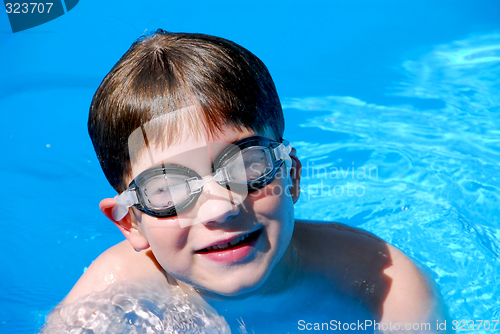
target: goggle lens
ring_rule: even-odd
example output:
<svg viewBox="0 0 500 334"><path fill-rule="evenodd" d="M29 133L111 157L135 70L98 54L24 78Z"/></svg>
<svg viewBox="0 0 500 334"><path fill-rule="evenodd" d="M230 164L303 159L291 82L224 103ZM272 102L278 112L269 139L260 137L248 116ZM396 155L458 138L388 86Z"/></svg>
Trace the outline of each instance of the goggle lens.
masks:
<svg viewBox="0 0 500 334"><path fill-rule="evenodd" d="M157 209L164 208L170 208L187 199L189 196L188 192L187 179L176 176L160 175L148 181L147 183L140 187L146 205L150 205Z"/></svg>
<svg viewBox="0 0 500 334"><path fill-rule="evenodd" d="M273 170L273 165L271 156L269 150L263 147L252 147L245 149L238 154L239 155L228 160L228 162L223 166L227 168L227 173L231 181L245 183L253 181L267 174ZM239 159L243 161L243 163L239 163Z"/></svg>

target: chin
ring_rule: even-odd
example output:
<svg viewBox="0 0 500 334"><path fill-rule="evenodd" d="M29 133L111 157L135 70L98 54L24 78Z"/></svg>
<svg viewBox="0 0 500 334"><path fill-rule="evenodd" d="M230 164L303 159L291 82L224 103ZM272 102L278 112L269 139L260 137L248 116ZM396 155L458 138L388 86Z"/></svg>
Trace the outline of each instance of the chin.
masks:
<svg viewBox="0 0 500 334"><path fill-rule="evenodd" d="M267 274L263 277L257 278L256 276L254 280L249 281L247 276L245 280L238 280L235 278L231 279L231 281L227 280L223 280L219 278L219 284L210 286L199 287L199 289L205 292L205 294L212 295L217 295L221 297L239 297L244 296L253 292L259 289L264 283L267 278Z"/></svg>
<svg viewBox="0 0 500 334"><path fill-rule="evenodd" d="M262 286L262 283L259 282L259 284L255 284L250 286L241 286L235 287L231 289L226 289L220 294L227 297L235 297L245 295L249 293L251 293L256 290Z"/></svg>
<svg viewBox="0 0 500 334"><path fill-rule="evenodd" d="M260 287L260 285L258 286L249 287L230 289L212 290L203 290L203 294L213 298L214 299L234 299L245 298L249 295L251 294Z"/></svg>

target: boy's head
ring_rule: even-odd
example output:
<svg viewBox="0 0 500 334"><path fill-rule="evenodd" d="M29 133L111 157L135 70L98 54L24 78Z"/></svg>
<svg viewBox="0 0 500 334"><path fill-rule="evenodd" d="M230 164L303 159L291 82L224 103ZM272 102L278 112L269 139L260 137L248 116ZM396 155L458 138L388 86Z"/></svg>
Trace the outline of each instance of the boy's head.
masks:
<svg viewBox="0 0 500 334"><path fill-rule="evenodd" d="M276 89L264 64L250 52L232 42L220 38L197 34L169 34L160 30L152 36L143 38L133 44L102 82L92 101L89 119L89 132L106 177L121 196L102 200L100 206L103 213L115 223L135 249L150 250L163 270L181 282L222 295L233 295L251 291L263 284L282 258L293 259L290 243L294 225L293 204L298 199L300 176L300 164L289 144L282 139L284 120Z"/></svg>
<svg viewBox="0 0 500 334"><path fill-rule="evenodd" d="M135 42L104 79L93 98L90 110L88 125L90 135L100 163L109 182L119 193L125 190L132 171L128 146L129 136L137 129L156 118L168 114L170 121L165 132L162 127L152 139L154 145L169 145L178 143L182 133L189 133L198 137L202 128L215 135L227 124L241 130L248 129L260 134L271 133L279 142L284 130L284 119L276 89L267 68L255 55L233 42L220 38L201 34L169 33L159 30L153 35L144 37Z"/></svg>

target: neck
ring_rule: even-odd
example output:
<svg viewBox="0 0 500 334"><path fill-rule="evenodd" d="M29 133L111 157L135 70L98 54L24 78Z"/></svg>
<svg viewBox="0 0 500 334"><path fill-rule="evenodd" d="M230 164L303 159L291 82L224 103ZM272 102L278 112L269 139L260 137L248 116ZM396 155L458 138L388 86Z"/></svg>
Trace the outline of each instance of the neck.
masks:
<svg viewBox="0 0 500 334"><path fill-rule="evenodd" d="M262 286L255 290L254 295L263 297L266 296L279 294L287 290L295 284L298 265L298 254L296 249L291 242L285 253L273 270Z"/></svg>

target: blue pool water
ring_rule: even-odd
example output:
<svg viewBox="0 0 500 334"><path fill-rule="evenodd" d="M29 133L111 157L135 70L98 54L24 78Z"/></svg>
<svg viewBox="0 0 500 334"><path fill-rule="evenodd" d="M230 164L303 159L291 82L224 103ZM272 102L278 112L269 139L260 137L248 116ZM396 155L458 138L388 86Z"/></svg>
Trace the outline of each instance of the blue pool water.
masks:
<svg viewBox="0 0 500 334"><path fill-rule="evenodd" d="M302 189L305 200L297 205L299 216L315 219L335 220L366 229L392 243L430 269L448 303L453 319L498 319L500 315L500 288L497 283L500 279L499 183L500 167L499 107L500 79L500 34L483 34L436 46L417 60L405 61L401 70L405 77L391 88L395 95L413 98L440 100L442 107L422 110L410 104L393 106L365 102L354 97L334 96L283 99L289 114L300 114L304 119L299 126L315 133L314 141L299 134L291 138L298 148L310 174L303 173Z"/></svg>
<svg viewBox="0 0 500 334"><path fill-rule="evenodd" d="M0 14L0 111L3 121L1 166L3 219L0 240L4 253L0 278L0 333L34 333L42 325L49 310L61 300L89 264L106 248L122 240L121 234L97 209L100 199L114 195L101 172L86 133L87 110L94 91L114 63L142 33L160 27L173 31L202 32L235 40L259 56L268 66L281 96L286 118L285 137L293 143L303 161L302 196L295 208L299 218L341 222L370 231L395 245L424 266L435 280L454 320L498 320L500 316L500 210L500 19L500 6L497 1L339 1L252 3L221 2L186 6L170 1L106 1L81 1L71 12L47 24L12 35L5 13ZM493 333L489 330L472 330L467 333Z"/></svg>

